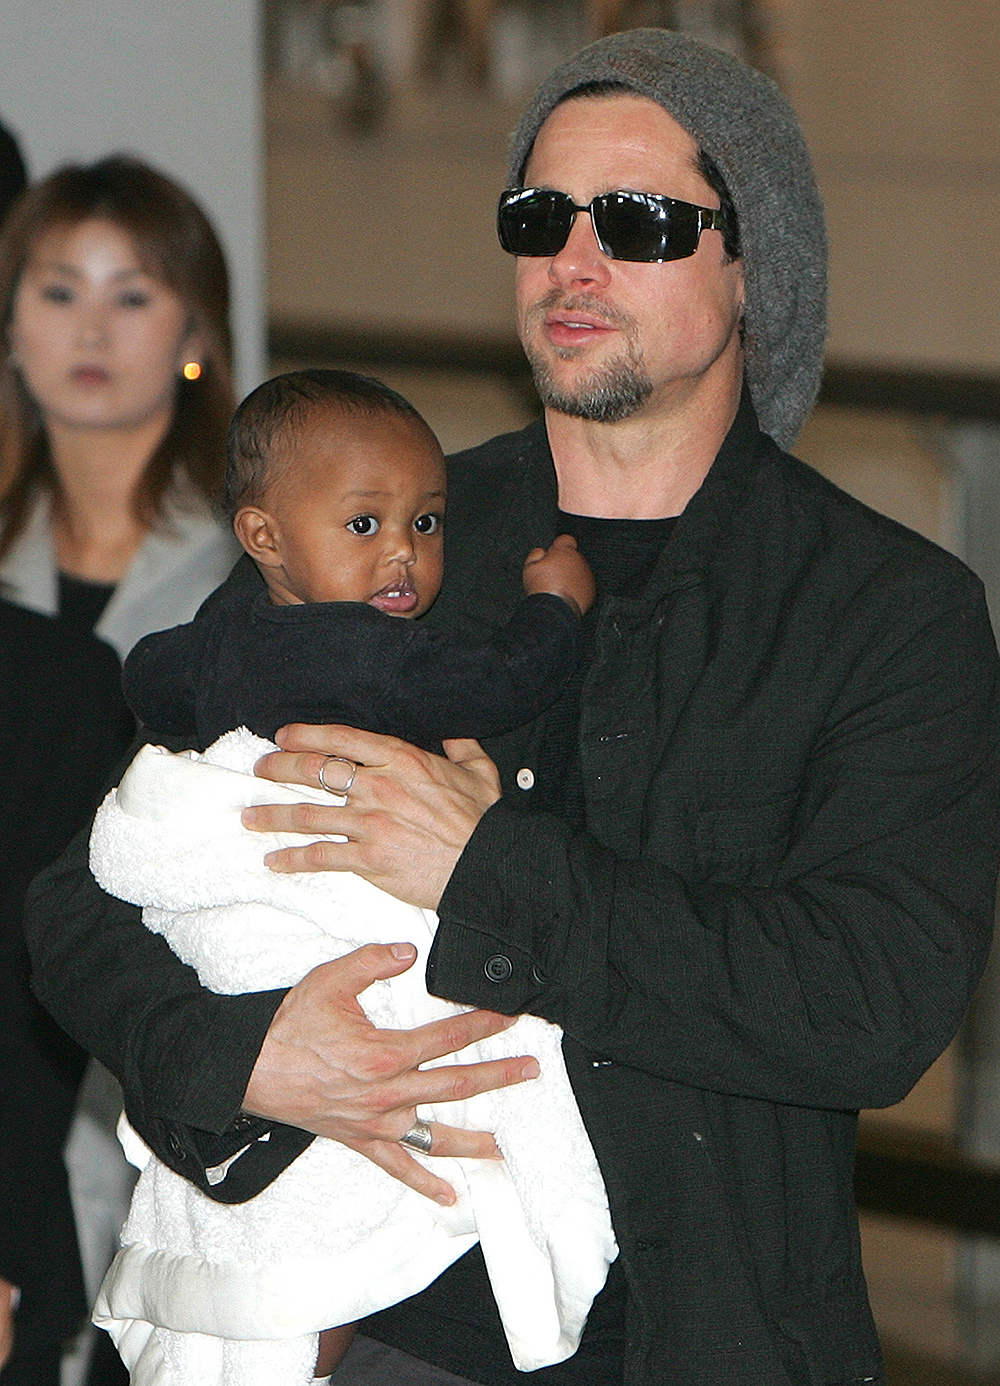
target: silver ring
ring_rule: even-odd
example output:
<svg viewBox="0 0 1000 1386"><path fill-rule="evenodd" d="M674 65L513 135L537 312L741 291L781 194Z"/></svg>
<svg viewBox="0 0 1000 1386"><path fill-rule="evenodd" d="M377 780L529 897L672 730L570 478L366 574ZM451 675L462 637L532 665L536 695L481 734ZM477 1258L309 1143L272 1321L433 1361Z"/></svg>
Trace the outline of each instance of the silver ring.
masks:
<svg viewBox="0 0 1000 1386"><path fill-rule="evenodd" d="M358 767L358 763L344 757L336 755L327 755L324 759L318 772L318 778L321 788L332 795L341 796L346 796L353 785ZM350 767L350 772L345 784L340 787L332 787L325 781L325 771L330 761L337 761Z"/></svg>
<svg viewBox="0 0 1000 1386"><path fill-rule="evenodd" d="M424 1121L417 1119L412 1127L400 1138L398 1143L421 1154L430 1154L433 1140L430 1126Z"/></svg>

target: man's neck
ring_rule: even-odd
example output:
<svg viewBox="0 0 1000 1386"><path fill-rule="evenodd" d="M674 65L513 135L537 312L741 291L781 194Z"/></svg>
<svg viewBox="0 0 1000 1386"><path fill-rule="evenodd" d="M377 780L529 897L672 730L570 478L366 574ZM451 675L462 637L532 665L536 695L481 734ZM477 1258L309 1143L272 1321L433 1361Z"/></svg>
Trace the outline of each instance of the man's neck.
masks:
<svg viewBox="0 0 1000 1386"><path fill-rule="evenodd" d="M672 405L644 409L620 423L602 424L576 418L548 409L544 418L558 481L559 507L568 513L626 519L652 519L679 515L702 484L734 420L740 402L741 380L732 380L712 391L700 390Z"/></svg>

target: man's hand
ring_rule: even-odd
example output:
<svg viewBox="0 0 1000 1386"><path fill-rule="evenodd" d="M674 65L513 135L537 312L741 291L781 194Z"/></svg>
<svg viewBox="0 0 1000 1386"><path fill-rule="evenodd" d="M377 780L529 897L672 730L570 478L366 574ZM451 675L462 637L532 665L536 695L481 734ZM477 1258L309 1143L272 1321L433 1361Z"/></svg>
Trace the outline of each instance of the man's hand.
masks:
<svg viewBox="0 0 1000 1386"><path fill-rule="evenodd" d="M450 1186L414 1160L398 1140L414 1125L416 1105L457 1100L539 1076L537 1060L526 1057L423 1069L419 1065L455 1052L512 1024L515 1019L480 1010L461 1014L408 1031L377 1030L366 1017L356 997L372 983L405 972L417 958L412 944L370 945L314 969L286 994L272 1021L245 1093L244 1110L341 1141L420 1193L446 1206L456 1198ZM496 1159L499 1154L492 1135L431 1123L433 1155Z"/></svg>
<svg viewBox="0 0 1000 1386"><path fill-rule="evenodd" d="M317 786L326 756L333 755L359 763L345 806L316 804L264 805L243 810L243 823L250 829L306 834L343 834L349 841L342 843L322 841L270 853L265 861L275 871L345 870L355 872L403 901L435 910L456 863L484 812L501 796L496 767L473 739L445 742L447 758L431 754L400 740L347 727L296 724L280 729L276 738L282 750L263 757L255 768L257 775L273 780Z"/></svg>

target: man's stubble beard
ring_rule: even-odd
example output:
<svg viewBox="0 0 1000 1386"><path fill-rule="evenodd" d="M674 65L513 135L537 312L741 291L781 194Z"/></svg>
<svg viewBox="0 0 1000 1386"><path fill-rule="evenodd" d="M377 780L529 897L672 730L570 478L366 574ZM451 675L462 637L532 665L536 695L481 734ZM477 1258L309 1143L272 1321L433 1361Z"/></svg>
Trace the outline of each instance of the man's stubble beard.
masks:
<svg viewBox="0 0 1000 1386"><path fill-rule="evenodd" d="M573 388L563 388L556 383L551 363L532 343L530 330L526 330L524 348L533 376L535 387L543 406L572 417L599 423L618 423L630 417L644 405L652 394L653 386L637 345L626 335L626 349L619 357L590 371ZM547 302L535 306L529 317L531 326L540 322L551 303ZM572 361L577 354L574 348L552 348L556 359ZM602 315L624 328L625 320L611 319L605 309ZM583 309L585 304L578 302L570 306Z"/></svg>

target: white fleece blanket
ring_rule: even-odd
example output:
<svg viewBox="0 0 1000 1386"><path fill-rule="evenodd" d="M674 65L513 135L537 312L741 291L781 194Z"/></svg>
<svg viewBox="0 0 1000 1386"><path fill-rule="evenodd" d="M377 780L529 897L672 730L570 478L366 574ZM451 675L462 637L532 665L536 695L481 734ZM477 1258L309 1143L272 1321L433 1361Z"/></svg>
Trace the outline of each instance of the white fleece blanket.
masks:
<svg viewBox="0 0 1000 1386"><path fill-rule="evenodd" d="M96 1302L95 1321L110 1332L137 1386L304 1386L312 1380L319 1329L357 1319L420 1291L479 1239L513 1359L525 1372L560 1361L574 1353L589 1307L617 1253L600 1173L566 1076L557 1026L527 1015L509 1030L441 1062L471 1061L525 1053L537 1055L543 1073L539 1080L464 1101L420 1108L422 1118L494 1132L505 1161L435 1159L432 1167L456 1188L457 1205L441 1209L341 1144L318 1137L266 1190L242 1205L215 1202L161 1163L122 1118L125 1153L142 1169L117 1255ZM419 961L401 977L372 985L361 997L366 1013L379 1027L411 1027L463 1009L428 996L422 975L437 916L400 902L352 873L273 873L262 863L265 852L305 839L292 835L250 833L240 823L239 810L253 803L315 801L330 805L330 795L257 779L251 767L272 745L240 729L221 738L202 756L145 746L99 811L91 837L91 867L105 890L143 906L143 920L218 993L234 993L292 985L313 967L367 942L411 941ZM228 1166L209 1173L219 1182Z"/></svg>

